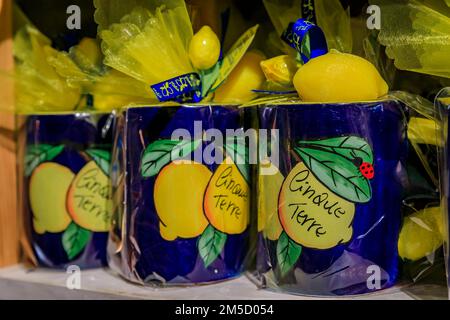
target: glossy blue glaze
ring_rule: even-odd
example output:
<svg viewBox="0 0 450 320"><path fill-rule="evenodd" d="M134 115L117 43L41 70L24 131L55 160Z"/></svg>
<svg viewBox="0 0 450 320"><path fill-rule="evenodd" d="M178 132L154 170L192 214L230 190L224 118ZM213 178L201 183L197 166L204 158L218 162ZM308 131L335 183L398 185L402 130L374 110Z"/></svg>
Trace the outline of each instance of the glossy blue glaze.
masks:
<svg viewBox="0 0 450 320"><path fill-rule="evenodd" d="M112 119L110 115L101 114L75 113L73 114L32 115L26 117L25 128L25 135L26 139L22 147L28 148L32 146L36 147L43 144L54 146L64 145L63 151L51 161L69 168L76 175L88 161L82 154L86 150L92 148L102 149L110 152L112 145ZM25 230L38 262L39 266L53 268L65 268L70 265L76 265L82 268L93 268L106 266L106 245L108 236L107 232L95 232L91 233L88 243L80 253L70 260L62 244L62 233L49 233L39 234L34 231L33 224L33 213L30 207L28 195L30 177L25 177L23 193L24 204Z"/></svg>
<svg viewBox="0 0 450 320"><path fill-rule="evenodd" d="M371 292L379 288L368 288L367 281L371 275L369 267L373 265L379 267L381 272L380 288L386 288L394 284L398 276L398 257L397 244L401 219L402 187L400 179L404 173L404 165L407 153L406 122L406 109L396 102L375 102L355 104L332 104L263 106L259 108L259 124L262 129L279 128L280 154L280 170L285 178L300 159L291 150L295 141L316 140L351 135L364 138L372 148L374 157L375 178L369 181L372 189L372 198L367 204L356 203L356 209L353 225L353 235L351 241L326 250L311 249L304 247L293 271L283 277L276 271L271 269L277 265L276 252L276 241L265 240L260 234L258 248L258 269L264 276L269 287L300 294L336 295L359 294Z"/></svg>

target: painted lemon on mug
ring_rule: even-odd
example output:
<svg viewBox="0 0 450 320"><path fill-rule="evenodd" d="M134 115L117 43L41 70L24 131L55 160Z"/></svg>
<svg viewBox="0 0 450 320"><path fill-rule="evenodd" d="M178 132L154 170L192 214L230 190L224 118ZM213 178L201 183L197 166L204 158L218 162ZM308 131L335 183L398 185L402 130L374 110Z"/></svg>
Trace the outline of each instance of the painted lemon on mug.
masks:
<svg viewBox="0 0 450 320"><path fill-rule="evenodd" d="M110 179L96 163L95 161L90 161L79 171L70 187L67 197L67 208L72 219L82 228L96 232L106 232L110 229L112 216L111 212L112 208L112 204L110 192Z"/></svg>
<svg viewBox="0 0 450 320"><path fill-rule="evenodd" d="M322 249L328 249L349 241L352 237L353 231L352 224L355 212L355 204L348 201L340 197L331 191L319 181L302 161L289 173L283 184L280 194L278 206L279 212L279 218L284 230L292 240L301 245L309 248Z"/></svg>
<svg viewBox="0 0 450 320"><path fill-rule="evenodd" d="M56 233L62 232L68 227L72 220L66 208L66 195L74 177L75 176L71 170L66 167L56 163L47 162L40 165L34 170L30 179L29 190L29 197L31 209L33 213L33 222L34 230L39 234L44 234L45 232Z"/></svg>
<svg viewBox="0 0 450 320"><path fill-rule="evenodd" d="M204 212L210 223L213 227L222 232L228 234L242 234L246 229L249 222L249 187L245 179L231 158L227 157L223 163L218 167L211 179L206 190L204 200Z"/></svg>
<svg viewBox="0 0 450 320"><path fill-rule="evenodd" d="M160 220L160 231L161 235L165 240L172 241L178 238L193 238L201 235L209 223L203 213L203 197L207 186L212 174L210 170L205 166L196 162L182 161L184 162L173 162L163 168L159 173L156 179L154 187L154 202L158 216Z"/></svg>

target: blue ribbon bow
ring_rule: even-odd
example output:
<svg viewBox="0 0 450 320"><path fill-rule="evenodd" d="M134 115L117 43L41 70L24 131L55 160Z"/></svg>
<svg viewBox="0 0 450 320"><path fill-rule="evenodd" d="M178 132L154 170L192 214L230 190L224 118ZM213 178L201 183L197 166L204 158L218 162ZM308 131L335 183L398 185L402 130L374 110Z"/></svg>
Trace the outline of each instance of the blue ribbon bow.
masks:
<svg viewBox="0 0 450 320"><path fill-rule="evenodd" d="M191 73L178 76L173 78L156 84L151 86L151 88L155 94L158 100L162 102L168 101L187 102L200 102L202 98L201 93L201 80L199 74L195 73Z"/></svg>
<svg viewBox="0 0 450 320"><path fill-rule="evenodd" d="M309 60L325 54L328 52L327 42L324 34L320 27L319 27L314 24L303 19L298 19L296 22L290 23L288 27L281 37L287 44L298 51L304 63L307 63Z"/></svg>

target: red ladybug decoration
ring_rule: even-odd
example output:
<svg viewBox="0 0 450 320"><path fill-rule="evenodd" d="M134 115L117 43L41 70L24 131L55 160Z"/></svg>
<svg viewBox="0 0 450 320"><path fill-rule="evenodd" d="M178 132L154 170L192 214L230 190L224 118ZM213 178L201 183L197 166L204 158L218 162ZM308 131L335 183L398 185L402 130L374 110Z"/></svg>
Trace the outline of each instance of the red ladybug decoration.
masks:
<svg viewBox="0 0 450 320"><path fill-rule="evenodd" d="M359 167L359 171L360 171L363 177L370 180L374 178L374 174L375 174L374 170L373 165L367 162L363 162Z"/></svg>

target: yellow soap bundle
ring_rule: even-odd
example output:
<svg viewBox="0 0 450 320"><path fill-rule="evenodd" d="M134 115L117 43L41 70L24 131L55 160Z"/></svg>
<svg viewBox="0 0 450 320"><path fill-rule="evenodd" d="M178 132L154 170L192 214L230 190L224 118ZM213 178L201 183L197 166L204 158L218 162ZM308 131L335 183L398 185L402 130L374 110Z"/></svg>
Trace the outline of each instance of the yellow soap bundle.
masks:
<svg viewBox="0 0 450 320"><path fill-rule="evenodd" d="M171 100L180 101L193 92L187 92L186 87L191 86L195 96L194 102L213 99L212 92L216 91L228 78L245 54L254 37L257 27L251 28L240 38L225 56L220 60L221 48L219 40L210 27L204 26L194 35L187 7L183 0L175 0L163 1L159 0L133 1L126 7L117 0L105 1L98 0L94 2L96 6L96 20L99 25L99 35L102 41L102 50L105 56L104 63L108 66L139 81L149 89L151 88L160 101L166 101ZM233 101L219 101L223 102L235 102Z"/></svg>
<svg viewBox="0 0 450 320"><path fill-rule="evenodd" d="M10 99L2 99L1 110L15 113L26 114L41 112L63 112L75 110L90 110L107 111L131 104L143 104L155 101L152 91L140 82L128 76L113 69L105 67L103 63L103 55L96 39L85 38L77 45L73 47L67 52L55 50L51 45L51 41L35 27L31 23L16 6L14 12L17 29L14 39L14 48L15 68L13 73L1 72L0 81L3 87L9 87L14 88L15 96L15 103L9 103Z"/></svg>
<svg viewBox="0 0 450 320"><path fill-rule="evenodd" d="M309 5L313 5L318 25L323 31L327 40L328 48L348 53L352 52L352 34L350 16L349 11L344 9L339 0L317 0ZM301 16L302 9L302 5L307 5L308 1L294 0L264 0L264 5L275 28L277 35L277 39L281 35L290 23L300 18L307 18ZM287 45L283 45L283 51L286 53L291 51ZM281 48L281 40L277 42Z"/></svg>
<svg viewBox="0 0 450 320"><path fill-rule="evenodd" d="M358 56L350 54L352 50L352 40L349 11L344 10L339 0L324 0L312 2L296 0L264 0L264 4L273 23L279 38L279 46L285 54L261 62L261 67L267 79L266 86L268 93L289 94L296 91L302 101L319 103L368 101L377 99L387 94L389 87L378 71L370 62ZM301 17L309 12L313 12L313 16ZM310 20L317 20L317 26ZM302 14L305 5L307 10Z"/></svg>
<svg viewBox="0 0 450 320"><path fill-rule="evenodd" d="M15 105L17 113L24 113L54 111L67 111L75 109L80 101L81 95L81 91L79 87L68 85L64 78L60 76L49 62L50 59L56 56L57 51L51 47L51 41L36 29L32 26L28 25L18 31L14 39L15 72L11 79L14 83L15 87Z"/></svg>
<svg viewBox="0 0 450 320"><path fill-rule="evenodd" d="M437 111L433 103L422 97L405 92L395 91L389 94L390 98L400 101L408 106L411 116L409 117L407 134L410 147L413 149L421 165L420 169L428 178L431 183L432 190L438 190L440 183L436 170L433 170L433 165L430 161L430 154L436 154L437 150L443 147L444 141L440 139L439 134L442 130L441 124L437 117ZM434 202L429 200L434 196L426 199L429 204L424 208L420 210L414 209L415 211L407 215L403 219L403 223L398 242L399 255L403 260L412 262L427 258L432 259L435 253L443 244L445 236L443 209ZM411 172L409 179L413 179L416 174ZM416 200L420 199L420 195L414 195ZM409 210L414 206L408 206Z"/></svg>
<svg viewBox="0 0 450 320"><path fill-rule="evenodd" d="M380 6L382 16L381 19L381 27L379 35L379 41L387 48L386 52L390 58L395 60L395 64L398 69L411 71L450 78L450 7L448 1L436 0L404 0L400 1L384 0L370 0L371 4Z"/></svg>
<svg viewBox="0 0 450 320"><path fill-rule="evenodd" d="M135 79L113 69L103 66L103 56L101 52L99 44L96 39L84 38L79 44L73 47L67 52L58 52L53 56L49 58L49 62L61 76L65 78L70 87L80 87L83 94L88 95L92 98L92 106L95 110L106 111L132 104L141 104L150 103L155 100L151 90Z"/></svg>
<svg viewBox="0 0 450 320"><path fill-rule="evenodd" d="M170 10L166 6L157 7L155 13L143 7L135 7L132 12L121 19L120 23L114 24L108 29L100 32L100 36L103 41L102 48L105 55L105 64L150 85L184 74L191 73L194 69L190 62L188 52L189 44L193 35L188 13L184 4Z"/></svg>
<svg viewBox="0 0 450 320"><path fill-rule="evenodd" d="M183 88L192 77L199 83L195 86L197 98L194 102L214 100L223 103L238 103L247 101L254 97L253 89L258 89L264 79L258 64L264 57L256 53L246 53L254 38L258 26L248 29L222 59L221 44L216 34L207 26L202 27L197 34L193 34L192 25L184 0L134 0L125 2L118 0L95 0L96 11L95 17L101 42L96 39L85 38L78 44L66 52L54 50L51 46L51 41L36 29L17 8L15 14L19 16L22 25L14 39L14 52L16 60L16 67L14 75L2 73L0 78L1 84L15 86L16 98L13 112L24 113L69 111L74 110L94 110L107 111L131 104L148 105L158 102L153 86L159 85L159 89L168 91L169 80L176 78L174 87ZM176 95L167 100L182 101ZM10 107L3 103L2 110Z"/></svg>

